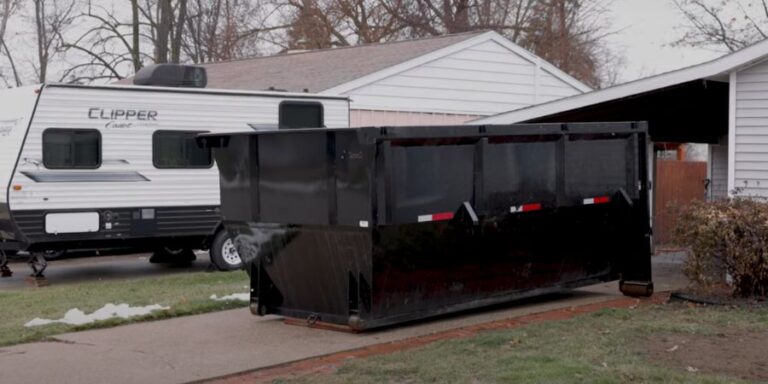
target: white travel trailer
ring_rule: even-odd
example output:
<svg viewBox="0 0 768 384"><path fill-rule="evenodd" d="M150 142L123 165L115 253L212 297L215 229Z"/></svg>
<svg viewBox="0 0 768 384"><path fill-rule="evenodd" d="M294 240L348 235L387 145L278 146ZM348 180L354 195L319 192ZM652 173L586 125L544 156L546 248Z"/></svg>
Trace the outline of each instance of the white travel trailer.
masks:
<svg viewBox="0 0 768 384"><path fill-rule="evenodd" d="M226 91L206 89L140 86L85 86L48 84L0 91L0 251L0 255L26 250L34 255L31 260L42 259L42 253L71 249L91 249L121 247L138 247L166 255L191 254L191 250L211 248L211 261L221 269L233 269L241 262L220 226L219 176L209 150L198 145L195 138L201 133L244 131L263 128L326 127L348 127L349 100L345 97L321 96L303 93Z"/></svg>

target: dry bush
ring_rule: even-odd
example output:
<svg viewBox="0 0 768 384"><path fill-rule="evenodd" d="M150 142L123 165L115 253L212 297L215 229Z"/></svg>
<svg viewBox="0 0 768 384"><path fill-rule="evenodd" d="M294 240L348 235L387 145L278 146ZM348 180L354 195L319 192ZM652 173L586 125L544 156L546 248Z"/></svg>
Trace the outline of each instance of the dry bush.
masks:
<svg viewBox="0 0 768 384"><path fill-rule="evenodd" d="M768 291L768 203L745 198L735 198L708 202L695 202L681 210L675 235L677 241L691 250L685 268L685 274L697 287L706 290L726 283L726 275L733 280L728 282L736 296L765 296Z"/></svg>

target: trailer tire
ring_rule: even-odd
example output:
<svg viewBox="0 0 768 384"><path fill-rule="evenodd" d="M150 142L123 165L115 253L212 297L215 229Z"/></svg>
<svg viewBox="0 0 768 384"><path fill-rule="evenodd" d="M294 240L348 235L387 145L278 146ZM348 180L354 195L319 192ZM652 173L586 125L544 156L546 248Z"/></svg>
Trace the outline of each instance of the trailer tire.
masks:
<svg viewBox="0 0 768 384"><path fill-rule="evenodd" d="M66 250L45 250L47 251L33 252L34 253L38 253L47 261L51 261L59 259L63 257L67 252Z"/></svg>
<svg viewBox="0 0 768 384"><path fill-rule="evenodd" d="M166 247L161 247L155 250L149 260L150 263L155 264L170 264L183 266L184 265L188 265L192 263L196 260L196 256L194 252L191 248L171 246L164 246Z"/></svg>
<svg viewBox="0 0 768 384"><path fill-rule="evenodd" d="M210 257L212 264L222 271L227 271L238 270L243 268L242 260L239 255L233 241L225 230L221 230L216 233L210 249Z"/></svg>

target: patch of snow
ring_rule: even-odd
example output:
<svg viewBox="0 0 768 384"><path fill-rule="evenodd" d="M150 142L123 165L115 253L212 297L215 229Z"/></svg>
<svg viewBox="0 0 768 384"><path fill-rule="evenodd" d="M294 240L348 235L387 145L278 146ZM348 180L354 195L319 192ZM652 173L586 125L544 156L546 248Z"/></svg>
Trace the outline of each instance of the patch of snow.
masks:
<svg viewBox="0 0 768 384"><path fill-rule="evenodd" d="M232 301L236 300L245 301L250 301L250 293L236 293L230 295L219 297L215 294L210 296L211 301L212 300L219 301Z"/></svg>
<svg viewBox="0 0 768 384"><path fill-rule="evenodd" d="M73 325L82 325L114 318L120 318L125 319L133 317L146 315L158 310L167 310L171 308L157 304L140 307L132 307L127 304L122 304L116 305L109 303L90 314L86 314L77 308L67 311L63 318L55 320L48 319L36 318L26 323L24 327L31 327L59 323Z"/></svg>

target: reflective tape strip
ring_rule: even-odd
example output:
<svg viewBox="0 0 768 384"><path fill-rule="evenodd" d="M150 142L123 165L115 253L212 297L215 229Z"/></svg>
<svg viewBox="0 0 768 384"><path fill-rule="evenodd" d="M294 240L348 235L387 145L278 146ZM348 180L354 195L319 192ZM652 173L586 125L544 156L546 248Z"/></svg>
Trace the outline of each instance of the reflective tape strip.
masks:
<svg viewBox="0 0 768 384"><path fill-rule="evenodd" d="M524 204L520 206L514 206L510 207L510 212L513 213L526 212L537 211L542 209L542 204L538 203L531 203L527 204Z"/></svg>
<svg viewBox="0 0 768 384"><path fill-rule="evenodd" d="M360 221L359 224L360 227L364 228L368 228L369 226L369 225L368 221Z"/></svg>
<svg viewBox="0 0 768 384"><path fill-rule="evenodd" d="M418 222L422 222L441 221L450 220L453 218L454 214L451 212L447 212L443 213L439 213L435 214L423 215L418 216Z"/></svg>
<svg viewBox="0 0 768 384"><path fill-rule="evenodd" d="M610 197L606 196L601 196L603 197L597 197L584 199L583 202L584 205L599 204L609 203L610 201Z"/></svg>

